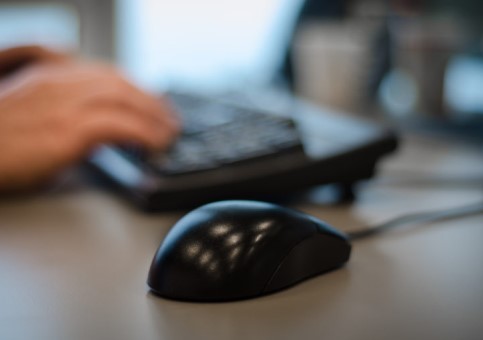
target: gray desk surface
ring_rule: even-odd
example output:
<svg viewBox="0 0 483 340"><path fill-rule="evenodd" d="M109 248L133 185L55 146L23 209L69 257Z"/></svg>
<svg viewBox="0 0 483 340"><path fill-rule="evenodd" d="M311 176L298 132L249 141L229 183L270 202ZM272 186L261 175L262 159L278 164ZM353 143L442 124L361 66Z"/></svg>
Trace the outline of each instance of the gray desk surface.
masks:
<svg viewBox="0 0 483 340"><path fill-rule="evenodd" d="M483 332L483 215L401 229L355 243L352 259L346 267L295 286L291 289L259 299L219 304L193 304L163 300L150 294L145 284L146 275L153 255L162 238L181 213L144 215L109 193L89 185L66 185L51 192L0 200L0 339L323 339L481 339ZM384 162L379 179L362 187L358 201L350 206L323 206L314 201L295 206L344 230L384 220L393 216L418 210L449 207L483 199L482 186L465 184L432 186L405 182L397 179L433 174L463 177L482 173L483 157L477 148L418 138L408 139L399 154Z"/></svg>

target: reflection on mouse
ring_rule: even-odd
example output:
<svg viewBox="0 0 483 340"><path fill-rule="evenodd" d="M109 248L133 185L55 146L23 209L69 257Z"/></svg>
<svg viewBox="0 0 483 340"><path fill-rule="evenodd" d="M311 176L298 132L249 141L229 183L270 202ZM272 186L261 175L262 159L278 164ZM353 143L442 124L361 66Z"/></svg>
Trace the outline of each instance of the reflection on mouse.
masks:
<svg viewBox="0 0 483 340"><path fill-rule="evenodd" d="M293 285L301 281L342 266L350 258L351 246L346 236L321 221L303 213L268 203L252 201L221 201L203 206L190 212L177 222L167 235L155 255L148 276L148 284L154 293L164 297L177 300L210 302L239 300L268 294Z"/></svg>

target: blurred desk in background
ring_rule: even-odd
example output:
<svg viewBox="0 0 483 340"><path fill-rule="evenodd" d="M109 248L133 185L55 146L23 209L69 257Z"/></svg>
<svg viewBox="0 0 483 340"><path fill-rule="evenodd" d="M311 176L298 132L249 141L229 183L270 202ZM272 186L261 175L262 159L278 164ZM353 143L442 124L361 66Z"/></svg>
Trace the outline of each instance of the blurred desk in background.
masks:
<svg viewBox="0 0 483 340"><path fill-rule="evenodd" d="M145 282L152 257L166 232L182 214L178 212L147 215L137 211L120 199L87 183L72 187L66 186L51 192L26 197L4 198L0 201L0 333L2 339L314 339L480 339L483 332L483 246L483 219L480 215L398 229L354 244L352 259L346 267L305 282L285 291L262 298L233 303L207 304L182 303L160 299L149 293ZM482 174L483 164L482 150L463 143L413 136L404 139L400 152L383 163L378 178L361 186L358 200L350 206L329 206L307 201L294 206L345 230L379 222L401 214L457 206L483 200L482 178L469 183L443 180L447 178L468 178Z"/></svg>

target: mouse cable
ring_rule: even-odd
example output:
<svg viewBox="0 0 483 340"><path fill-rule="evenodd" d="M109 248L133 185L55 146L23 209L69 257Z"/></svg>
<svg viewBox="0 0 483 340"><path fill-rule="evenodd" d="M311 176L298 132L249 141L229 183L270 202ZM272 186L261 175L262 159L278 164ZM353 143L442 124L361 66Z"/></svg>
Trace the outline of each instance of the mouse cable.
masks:
<svg viewBox="0 0 483 340"><path fill-rule="evenodd" d="M435 176L430 175L408 176L393 176L381 177L370 182L377 185L392 186L410 186L418 188L434 187L439 188L463 188L469 187L473 188L478 187L483 187L483 176L454 176L450 175L446 176L441 175Z"/></svg>
<svg viewBox="0 0 483 340"><path fill-rule="evenodd" d="M351 231L346 233L350 240L355 240L364 238L385 232L389 230L403 225L418 224L426 222L430 222L454 219L455 218L483 213L483 201L476 203L442 210L428 211L407 214L393 218L385 222L363 228L359 230Z"/></svg>

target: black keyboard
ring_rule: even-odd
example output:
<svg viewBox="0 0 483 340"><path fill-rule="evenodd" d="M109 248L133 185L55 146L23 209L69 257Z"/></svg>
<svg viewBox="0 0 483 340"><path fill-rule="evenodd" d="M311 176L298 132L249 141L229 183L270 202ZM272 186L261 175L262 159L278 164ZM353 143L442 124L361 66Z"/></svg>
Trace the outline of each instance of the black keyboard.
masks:
<svg viewBox="0 0 483 340"><path fill-rule="evenodd" d="M171 94L171 100L177 110L181 115L183 130L181 136L168 152L151 155L146 158L146 164L159 174L165 176L182 175L194 172L205 171L246 162L257 161L263 158L269 158L282 153L296 153L303 154L303 145L295 124L293 120L260 111L233 105L214 100L209 100L185 94Z"/></svg>
<svg viewBox="0 0 483 340"><path fill-rule="evenodd" d="M215 200L228 199L265 199L298 191L322 184L340 184L346 188L356 182L374 176L376 162L383 156L396 148L396 137L392 132L375 125L318 109L284 94L269 100L258 100L254 97L213 97L182 93L170 93L170 99L181 116L183 131L171 149L164 153L148 154L127 148L111 146L103 146L96 151L89 160L90 166L120 188L142 208L150 210L185 209Z"/></svg>

